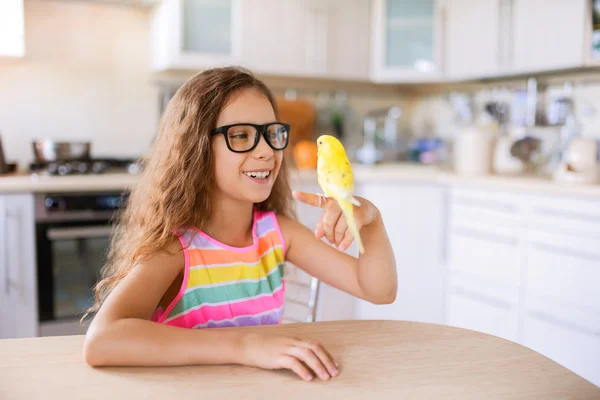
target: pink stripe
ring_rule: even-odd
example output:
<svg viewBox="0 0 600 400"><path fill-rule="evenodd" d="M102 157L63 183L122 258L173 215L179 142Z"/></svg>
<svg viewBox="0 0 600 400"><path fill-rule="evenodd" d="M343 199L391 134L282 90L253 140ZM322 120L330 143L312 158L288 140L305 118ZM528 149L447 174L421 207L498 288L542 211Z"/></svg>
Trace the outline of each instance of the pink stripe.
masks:
<svg viewBox="0 0 600 400"><path fill-rule="evenodd" d="M278 221L274 212L271 212L271 217L273 220L275 228L279 236L281 243L282 247L282 251L284 260L285 260L286 250L286 246L284 238L279 225Z"/></svg>
<svg viewBox="0 0 600 400"><path fill-rule="evenodd" d="M184 275L182 285L176 297L172 301L160 317L157 322L162 324L171 311L180 300L184 294L187 287L188 280L190 267L189 262L189 258L187 246L185 240L182 236L178 234L178 238L183 247L185 264L184 271Z"/></svg>
<svg viewBox="0 0 600 400"><path fill-rule="evenodd" d="M233 318L237 316L246 315L253 315L281 307L284 300L284 291L282 286L280 289L273 293L273 295L268 295L255 299L215 306L208 305L188 312L165 323L171 325L185 327L195 326L210 321L219 321ZM167 311L164 315L168 315Z"/></svg>

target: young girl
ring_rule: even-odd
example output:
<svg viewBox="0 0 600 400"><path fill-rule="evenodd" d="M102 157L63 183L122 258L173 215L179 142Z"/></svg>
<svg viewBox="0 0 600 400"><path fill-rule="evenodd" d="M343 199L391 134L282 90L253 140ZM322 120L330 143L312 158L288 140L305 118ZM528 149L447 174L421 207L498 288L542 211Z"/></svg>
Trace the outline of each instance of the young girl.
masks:
<svg viewBox="0 0 600 400"><path fill-rule="evenodd" d="M269 337L233 327L279 323L282 319L284 298L283 264L289 261L327 284L373 303L392 303L397 289L395 260L379 211L372 203L360 197L361 207L355 207L355 215L366 251L357 259L323 242L322 236L343 251L351 244L352 238L337 203L313 194L295 193L295 199L325 209L314 234L293 218L292 201L282 151L288 143L289 126L279 121L273 96L264 84L249 72L236 68L218 68L199 73L180 88L168 106L145 170L119 218L103 279L96 288L96 304L89 310L96 313L85 338L84 358L92 366L124 365L150 366L236 363L268 369L290 368L303 379L311 380L314 374L325 381L338 374L335 361L320 344L300 338Z"/></svg>

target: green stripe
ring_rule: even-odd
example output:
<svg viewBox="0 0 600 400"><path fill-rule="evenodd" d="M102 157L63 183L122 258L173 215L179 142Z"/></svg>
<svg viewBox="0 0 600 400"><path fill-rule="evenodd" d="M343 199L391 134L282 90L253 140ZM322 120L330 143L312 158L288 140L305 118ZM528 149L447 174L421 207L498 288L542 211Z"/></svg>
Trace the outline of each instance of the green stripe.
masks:
<svg viewBox="0 0 600 400"><path fill-rule="evenodd" d="M199 287L184 294L180 300L171 311L167 318L181 313L190 308L195 307L203 303L218 303L237 300L250 297L271 293L282 285L282 279L280 271L282 270L284 263L278 263L278 269L269 275L256 282L235 282L225 285L213 287Z"/></svg>

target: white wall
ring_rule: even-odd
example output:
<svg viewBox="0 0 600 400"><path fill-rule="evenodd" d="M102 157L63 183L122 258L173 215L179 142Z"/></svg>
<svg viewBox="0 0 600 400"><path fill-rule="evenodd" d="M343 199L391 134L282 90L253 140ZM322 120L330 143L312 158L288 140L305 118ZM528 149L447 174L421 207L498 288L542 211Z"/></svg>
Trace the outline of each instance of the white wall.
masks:
<svg viewBox="0 0 600 400"><path fill-rule="evenodd" d="M0 133L7 159L17 161L25 168L33 159L30 141L35 138L78 139L92 139L92 152L97 156L137 156L146 151L156 132L158 113L158 90L150 83L149 20L148 10L71 1L25 0L25 13L26 57L15 61L0 60Z"/></svg>

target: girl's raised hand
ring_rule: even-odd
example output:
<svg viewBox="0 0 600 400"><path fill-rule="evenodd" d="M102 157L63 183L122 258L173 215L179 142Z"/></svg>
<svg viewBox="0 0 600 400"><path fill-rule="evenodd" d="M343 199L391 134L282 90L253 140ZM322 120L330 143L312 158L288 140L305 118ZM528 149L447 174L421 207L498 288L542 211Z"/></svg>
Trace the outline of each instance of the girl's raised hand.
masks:
<svg viewBox="0 0 600 400"><path fill-rule="evenodd" d="M315 237L318 239L325 237L330 244L334 244L339 250L344 251L350 246L354 239L348 228L348 224L337 201L332 198L328 198L318 194L299 192L293 192L293 197L297 200L309 205L322 208L323 213L315 229ZM354 206L354 217L358 231L364 226L370 224L376 217L378 210L373 204L364 198L355 196L360 203L360 207Z"/></svg>

